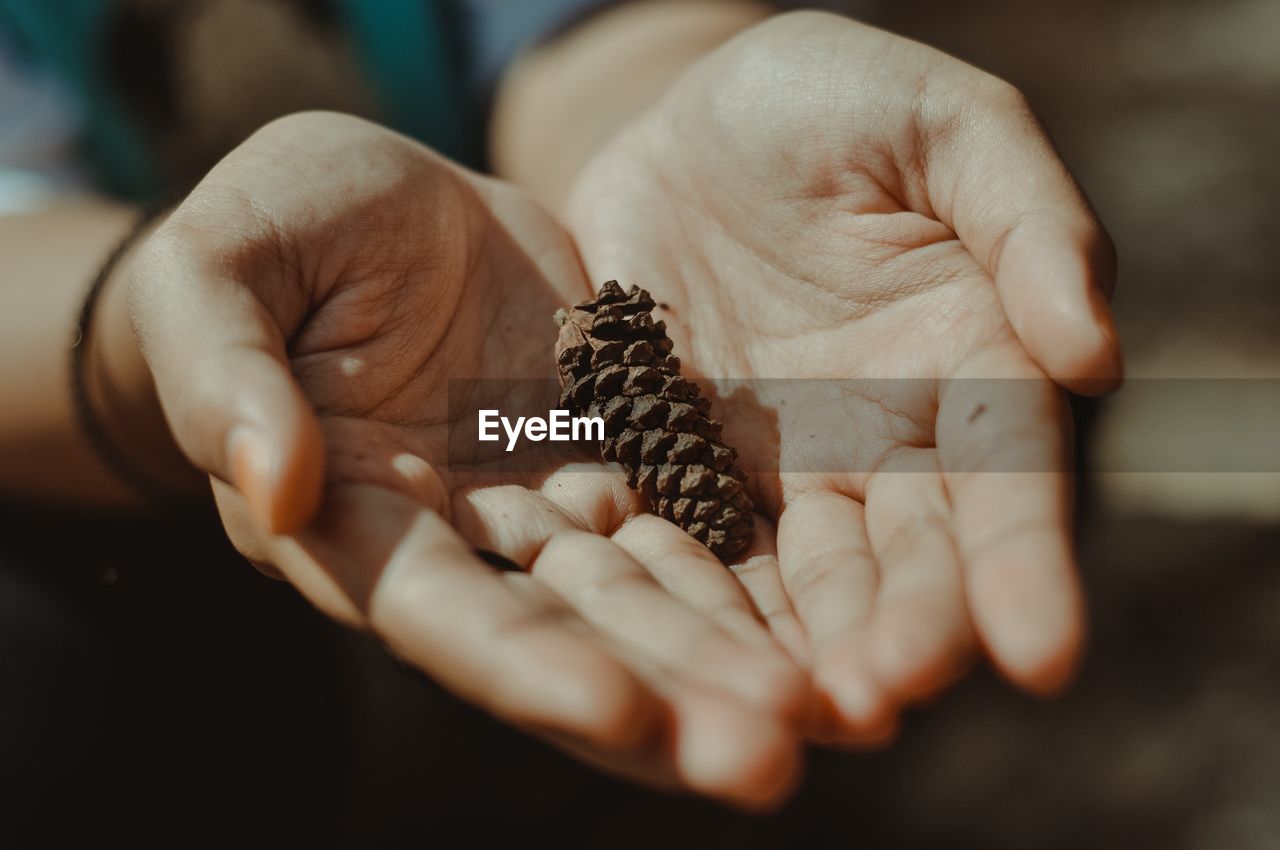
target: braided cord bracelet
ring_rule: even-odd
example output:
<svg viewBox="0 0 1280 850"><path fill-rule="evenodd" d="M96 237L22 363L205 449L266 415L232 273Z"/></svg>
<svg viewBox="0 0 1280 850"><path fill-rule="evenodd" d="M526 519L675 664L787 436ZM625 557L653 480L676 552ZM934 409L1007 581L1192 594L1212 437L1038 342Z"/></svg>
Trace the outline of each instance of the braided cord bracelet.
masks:
<svg viewBox="0 0 1280 850"><path fill-rule="evenodd" d="M115 444L94 408L89 396L86 360L91 343L93 319L105 285L120 261L168 207L158 207L143 213L108 255L86 293L75 324L69 363L70 390L74 413L81 430L97 457L114 476L147 502L158 505L172 505L177 494L135 467Z"/></svg>

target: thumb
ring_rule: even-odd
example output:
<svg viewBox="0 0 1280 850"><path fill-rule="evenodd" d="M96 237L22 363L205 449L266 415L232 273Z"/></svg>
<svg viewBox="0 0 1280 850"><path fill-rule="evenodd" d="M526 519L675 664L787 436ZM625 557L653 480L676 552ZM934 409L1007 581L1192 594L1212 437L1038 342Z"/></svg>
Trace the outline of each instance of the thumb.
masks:
<svg viewBox="0 0 1280 850"><path fill-rule="evenodd" d="M159 399L178 445L198 468L231 484L241 493L257 520L271 533L287 535L305 526L317 509L323 489L324 461L323 439L317 417L290 369L280 322L247 284L230 275L225 266L201 262L198 252L165 225L140 250L130 293L130 306L139 342L154 378Z"/></svg>
<svg viewBox="0 0 1280 850"><path fill-rule="evenodd" d="M932 140L926 161L928 187L938 213L993 278L1009 321L1029 355L1055 382L1074 392L1092 393L1113 388L1123 374L1122 356L1108 302L1115 285L1116 263L1113 244L1023 96L1011 86L984 75L983 93L964 121L950 121L947 132L925 132Z"/></svg>

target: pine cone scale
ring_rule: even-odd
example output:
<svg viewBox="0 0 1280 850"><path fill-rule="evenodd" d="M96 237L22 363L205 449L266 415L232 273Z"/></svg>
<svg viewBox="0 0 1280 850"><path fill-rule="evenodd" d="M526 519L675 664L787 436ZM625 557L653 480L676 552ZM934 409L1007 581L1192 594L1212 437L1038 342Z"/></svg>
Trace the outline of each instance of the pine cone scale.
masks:
<svg viewBox="0 0 1280 850"><path fill-rule="evenodd" d="M709 417L711 404L696 385L679 374L680 360L671 353L673 347L664 322L652 319L655 302L648 292L633 286L625 292L615 280L603 284L596 298L556 314L561 327L555 356L561 385L560 404L576 414L598 416L606 423L601 457L621 464L628 475L628 485L644 494L657 514L681 526L725 561L748 547L753 533L752 503L743 491L746 474L735 461L738 453L721 442L722 424Z"/></svg>

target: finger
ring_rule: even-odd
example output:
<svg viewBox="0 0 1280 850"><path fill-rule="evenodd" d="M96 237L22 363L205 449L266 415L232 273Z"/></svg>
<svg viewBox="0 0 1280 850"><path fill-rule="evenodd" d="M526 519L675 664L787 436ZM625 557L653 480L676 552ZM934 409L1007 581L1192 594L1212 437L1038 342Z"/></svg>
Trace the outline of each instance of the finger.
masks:
<svg viewBox="0 0 1280 850"><path fill-rule="evenodd" d="M203 249L183 230L177 212L149 242L140 259L130 301L142 348L153 374L161 403L179 446L198 468L236 485L263 526L276 533L287 533L302 527L313 514L320 499L324 470L323 443L316 415L291 374L279 324L247 284L198 259Z"/></svg>
<svg viewBox="0 0 1280 850"><path fill-rule="evenodd" d="M737 697L758 710L780 715L794 710L789 684L793 681L790 668L733 639L724 629L684 604L663 589L642 566L606 538L575 529L559 532L549 539L531 566L533 573L560 594L585 620L664 670Z"/></svg>
<svg viewBox="0 0 1280 850"><path fill-rule="evenodd" d="M620 759L565 735L552 736L553 741L576 755L615 774L666 787L686 788L750 808L773 805L786 795L799 772L798 738L789 720L803 712L795 706L807 689L793 666L772 647L750 637L733 610L745 605L747 619L759 630L740 588L720 562L703 560L704 547L658 517L636 515L620 527L614 537L654 565L666 555L674 556L649 575L662 574L668 581L663 589L723 628L753 654L750 674L734 677L727 687L706 686L701 670L673 669L669 655L685 652L677 645L655 655L648 644L651 633L666 631L669 600L654 605L642 599L622 599L628 619L638 615L637 623L621 623L625 630L636 629L630 640L610 629L610 638L621 638L620 652L636 675L664 699L663 725L656 744ZM555 536L586 527L603 532L618 521L618 511L634 508L604 475L554 475L544 484L545 495L510 485L477 489L455 506L455 517L470 540L526 564L543 557ZM572 546L572 557L559 559L564 574L579 577L578 588L561 591L594 612L599 604L588 602L590 582L610 581L596 571L601 559ZM721 666L721 662L693 654L694 666ZM597 618L612 619L610 610L596 612ZM537 568L539 579L548 580L547 569ZM667 531L694 544L691 549ZM638 577L612 581L645 581Z"/></svg>
<svg viewBox="0 0 1280 850"><path fill-rule="evenodd" d="M254 516L242 494L229 484L214 478L211 482L216 507L224 530L238 552L258 570L268 576L280 580L287 580L273 560L271 535Z"/></svg>
<svg viewBox="0 0 1280 850"><path fill-rule="evenodd" d="M668 593L719 626L736 641L751 650L758 668L755 674L757 694L754 702L770 713L802 726L808 723L811 710L807 677L774 638L759 618L744 589L729 569L704 546L675 525L651 514L640 514L628 519L611 537L614 543L644 567Z"/></svg>
<svg viewBox="0 0 1280 850"><path fill-rule="evenodd" d="M1083 639L1083 608L1070 536L1069 423L1062 394L1025 355L1014 341L973 355L942 388L937 426L937 443L972 614L979 633L994 661L1010 679L1033 691L1050 693L1064 686L1074 669Z"/></svg>
<svg viewBox="0 0 1280 850"><path fill-rule="evenodd" d="M691 692L675 703L679 709L676 717L681 733L676 742L675 759L681 780L691 788L722 797L737 805L754 809L770 808L781 802L795 786L801 771L801 743L793 730L775 718L764 717L711 692Z"/></svg>
<svg viewBox="0 0 1280 850"><path fill-rule="evenodd" d="M777 646L761 621L746 591L729 570L703 545L675 525L651 514L637 514L627 519L611 536L612 541L643 566L668 592L717 623L741 642L767 648Z"/></svg>
<svg viewBox="0 0 1280 850"><path fill-rule="evenodd" d="M275 539L273 560L296 586L325 612L374 630L396 653L452 691L509 722L537 730L575 737L609 755L625 759L650 747L660 720L662 701L569 612L559 600L528 575L498 573L486 566L439 515L402 495L375 487L349 486L332 491L316 524L297 537Z"/></svg>
<svg viewBox="0 0 1280 850"><path fill-rule="evenodd" d="M779 560L785 588L808 635L812 656L812 675L827 712L814 735L822 739L846 743L869 743L888 739L896 723L896 709L872 673L867 653L867 629L878 582L877 570L867 542L862 504L841 494L828 491L808 491L789 498L780 517L778 531Z"/></svg>
<svg viewBox="0 0 1280 850"><path fill-rule="evenodd" d="M484 709L547 738L592 763L642 781L684 787L746 807L770 806L785 796L799 772L798 738L781 723L724 697L662 674L642 662L633 668L537 580L526 574L497 574L473 557L468 546L435 514L388 490L346 487L322 516L323 540L311 532L276 556L299 587L325 609L336 593L356 611L367 611L367 621L397 654ZM387 544L374 545L369 536L396 541L382 566Z"/></svg>
<svg viewBox="0 0 1280 850"><path fill-rule="evenodd" d="M670 711L661 741L648 756L626 761L604 761L598 751L563 736L552 736L552 741L585 761L620 776L664 788L683 788L710 796L735 806L756 811L771 809L782 803L794 788L801 773L802 753L798 736L783 724L748 710L721 695L687 686L679 686L669 697Z"/></svg>
<svg viewBox="0 0 1280 850"><path fill-rule="evenodd" d="M788 594L781 574L777 546L777 533L772 522L760 514L756 514L754 535L748 548L737 556L728 566L735 578L746 591L757 613L764 621L777 642L802 664L809 664L811 656L810 640Z"/></svg>
<svg viewBox="0 0 1280 850"><path fill-rule="evenodd" d="M758 645L746 645L714 621L672 595L638 562L608 538L584 529L541 494L515 487L482 488L467 495L465 509L458 513L470 540L527 566L533 574L562 597L580 617L632 653L665 672L735 695L760 710L786 717L798 711L800 680L793 667L780 656L760 652Z"/></svg>
<svg viewBox="0 0 1280 850"><path fill-rule="evenodd" d="M1032 357L1051 378L1075 392L1097 392L1111 388L1123 375L1122 357L1108 301L1114 288L1116 267L1114 246L1024 98L1009 85L984 75L975 100L974 88L925 95L921 112L926 149L923 158L929 195L934 210L993 277L1011 324Z"/></svg>
<svg viewBox="0 0 1280 850"><path fill-rule="evenodd" d="M960 563L952 536L950 513L935 452L909 449L898 452L869 479L865 512L868 538L879 568L880 581L870 623L869 654L874 675L897 703L904 704L929 697L958 678L970 664L978 642L969 617Z"/></svg>
<svg viewBox="0 0 1280 850"><path fill-rule="evenodd" d="M746 643L774 643L772 636L759 630L760 617L744 585L708 549L667 521L648 513L642 500L616 475L581 474L577 472L558 472L546 480L540 491L576 527L611 536L614 542L643 565L660 584L684 603L711 618ZM512 539L512 528L524 541L524 548L538 548L550 534L548 513L522 512L506 516L506 529L491 529L492 533ZM781 601L775 593L772 602L781 608ZM519 530L522 525L532 526L522 535Z"/></svg>
<svg viewBox="0 0 1280 850"><path fill-rule="evenodd" d="M728 568L676 526L646 513L642 499L617 475L587 475L571 473L550 476L540 491L578 526L602 534L611 534L640 561L661 584L692 607L738 624L745 621L732 612L744 599L752 618L765 621L773 638L798 659L806 657L806 640L778 574L774 528L765 518L756 515L756 530L751 544ZM755 630L731 630L741 636Z"/></svg>

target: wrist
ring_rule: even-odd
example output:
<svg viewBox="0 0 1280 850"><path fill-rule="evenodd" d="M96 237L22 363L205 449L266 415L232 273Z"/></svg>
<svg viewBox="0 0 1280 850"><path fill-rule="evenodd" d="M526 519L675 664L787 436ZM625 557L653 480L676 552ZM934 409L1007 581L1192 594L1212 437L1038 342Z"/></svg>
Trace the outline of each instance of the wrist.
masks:
<svg viewBox="0 0 1280 850"><path fill-rule="evenodd" d="M560 211L576 176L589 159L661 96L686 68L741 31L766 19L774 10L766 4L749 0L644 0L602 12L514 64L504 78L495 101L490 146L496 173L520 186L553 211Z"/></svg>
<svg viewBox="0 0 1280 850"><path fill-rule="evenodd" d="M130 248L118 259L104 283L89 324L84 377L87 400L112 447L124 464L158 489L171 492L177 497L184 495L202 499L207 493L207 479L188 462L176 445L162 411L150 370L134 335L128 303L128 293L139 248L163 221L165 216L158 216L134 239Z"/></svg>

